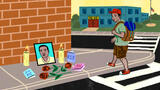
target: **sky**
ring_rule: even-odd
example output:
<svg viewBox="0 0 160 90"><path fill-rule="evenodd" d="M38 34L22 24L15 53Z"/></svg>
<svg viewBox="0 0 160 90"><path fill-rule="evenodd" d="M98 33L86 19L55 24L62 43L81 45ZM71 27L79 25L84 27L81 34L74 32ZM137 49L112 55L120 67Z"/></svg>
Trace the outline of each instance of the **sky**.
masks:
<svg viewBox="0 0 160 90"><path fill-rule="evenodd" d="M82 6L133 6L140 7L142 8L142 12L149 13L150 11L150 0L73 0L71 1L72 15L77 14L79 15L79 7ZM152 8L154 9L154 13L153 11L152 14L156 13L160 15L160 5L159 7L160 3L160 0L152 0Z"/></svg>

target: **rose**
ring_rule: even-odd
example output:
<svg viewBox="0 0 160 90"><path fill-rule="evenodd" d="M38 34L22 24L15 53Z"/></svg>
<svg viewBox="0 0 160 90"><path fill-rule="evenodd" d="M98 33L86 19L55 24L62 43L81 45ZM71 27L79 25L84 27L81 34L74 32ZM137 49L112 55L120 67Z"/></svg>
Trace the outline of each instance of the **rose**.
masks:
<svg viewBox="0 0 160 90"><path fill-rule="evenodd" d="M42 69L42 71L49 71L50 69L50 67L48 66L43 66Z"/></svg>
<svg viewBox="0 0 160 90"><path fill-rule="evenodd" d="M65 68L70 69L72 66L72 64L68 62L65 64Z"/></svg>
<svg viewBox="0 0 160 90"><path fill-rule="evenodd" d="M49 75L46 71L45 73L41 73L39 76L40 78L45 80L46 79L47 79Z"/></svg>

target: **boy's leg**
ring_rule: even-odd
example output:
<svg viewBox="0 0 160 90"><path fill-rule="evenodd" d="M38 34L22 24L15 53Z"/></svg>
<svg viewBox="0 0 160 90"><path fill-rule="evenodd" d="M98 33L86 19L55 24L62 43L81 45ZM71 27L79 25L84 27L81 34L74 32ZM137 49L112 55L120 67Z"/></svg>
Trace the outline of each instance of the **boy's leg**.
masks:
<svg viewBox="0 0 160 90"><path fill-rule="evenodd" d="M108 63L108 65L114 67L117 60L117 55L116 57L117 51L117 46L115 44L113 52L113 57L112 61Z"/></svg>
<svg viewBox="0 0 160 90"><path fill-rule="evenodd" d="M115 64L117 60L117 56L115 55L113 55L113 59L112 62L108 63L108 67L109 66L115 67Z"/></svg>
<svg viewBox="0 0 160 90"><path fill-rule="evenodd" d="M126 58L122 58L120 59L123 64L125 70L128 71L128 62Z"/></svg>
<svg viewBox="0 0 160 90"><path fill-rule="evenodd" d="M115 55L113 55L113 58L112 63L115 64L117 60L117 56Z"/></svg>

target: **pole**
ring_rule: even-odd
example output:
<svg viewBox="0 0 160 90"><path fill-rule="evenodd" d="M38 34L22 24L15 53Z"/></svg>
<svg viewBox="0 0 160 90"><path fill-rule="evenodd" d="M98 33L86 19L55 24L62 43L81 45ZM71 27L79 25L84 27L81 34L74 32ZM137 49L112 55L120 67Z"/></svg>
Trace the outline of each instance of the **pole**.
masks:
<svg viewBox="0 0 160 90"><path fill-rule="evenodd" d="M151 21L151 7L152 9L151 4L151 0L150 1L150 11L149 22Z"/></svg>
<svg viewBox="0 0 160 90"><path fill-rule="evenodd" d="M151 0L150 1L150 17L151 15L151 7L152 9L151 4L152 4Z"/></svg>

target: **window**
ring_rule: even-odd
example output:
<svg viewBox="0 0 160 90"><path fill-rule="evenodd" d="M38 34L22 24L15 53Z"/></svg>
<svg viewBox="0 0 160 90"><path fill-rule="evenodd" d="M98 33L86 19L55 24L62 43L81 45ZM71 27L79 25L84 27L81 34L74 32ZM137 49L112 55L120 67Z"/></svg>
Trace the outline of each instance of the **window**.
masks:
<svg viewBox="0 0 160 90"><path fill-rule="evenodd" d="M110 8L108 8L108 12L111 11L113 10Z"/></svg>
<svg viewBox="0 0 160 90"><path fill-rule="evenodd" d="M128 20L129 22L133 22L133 19L132 18L128 18Z"/></svg>
<svg viewBox="0 0 160 90"><path fill-rule="evenodd" d="M104 14L104 9L100 9L100 14Z"/></svg>
<svg viewBox="0 0 160 90"><path fill-rule="evenodd" d="M139 14L139 10L137 8L135 11L135 14Z"/></svg>
<svg viewBox="0 0 160 90"><path fill-rule="evenodd" d="M128 9L128 14L133 14L133 10L132 9Z"/></svg>
<svg viewBox="0 0 160 90"><path fill-rule="evenodd" d="M107 24L112 24L112 20L110 19L109 18L107 22L109 23Z"/></svg>
<svg viewBox="0 0 160 90"><path fill-rule="evenodd" d="M87 13L87 10L86 9L82 9L82 13L85 14Z"/></svg>
<svg viewBox="0 0 160 90"><path fill-rule="evenodd" d="M137 16L135 19L135 22L139 22L139 18Z"/></svg>
<svg viewBox="0 0 160 90"><path fill-rule="evenodd" d="M83 19L82 22L82 24L87 24L87 20L85 19Z"/></svg>
<svg viewBox="0 0 160 90"><path fill-rule="evenodd" d="M100 19L100 24L104 24L104 19Z"/></svg>
<svg viewBox="0 0 160 90"><path fill-rule="evenodd" d="M96 13L96 9L92 9L91 11L93 15L94 14Z"/></svg>

